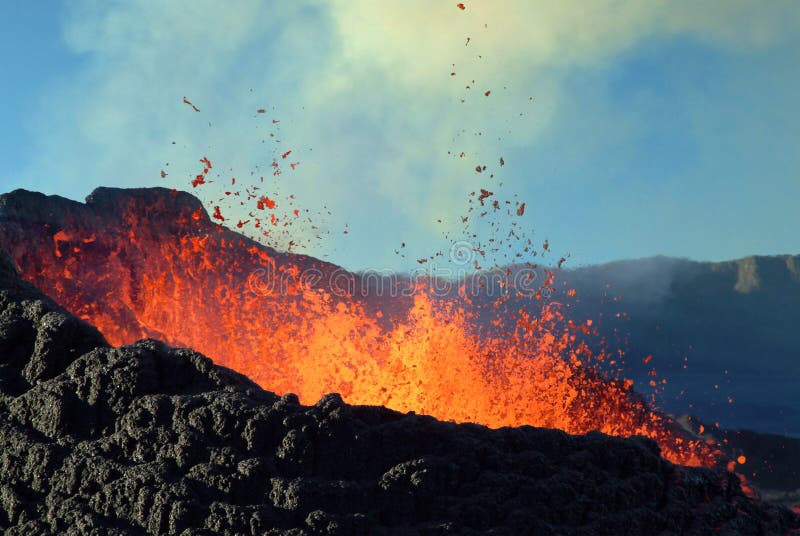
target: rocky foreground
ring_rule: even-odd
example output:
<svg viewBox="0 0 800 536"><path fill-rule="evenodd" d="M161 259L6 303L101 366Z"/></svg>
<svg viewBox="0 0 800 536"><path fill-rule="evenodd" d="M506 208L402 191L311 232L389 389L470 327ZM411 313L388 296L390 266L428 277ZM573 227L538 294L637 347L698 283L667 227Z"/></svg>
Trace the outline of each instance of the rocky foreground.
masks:
<svg viewBox="0 0 800 536"><path fill-rule="evenodd" d="M405 415L379 407L349 406L331 394L312 407L302 406L294 395L277 396L191 350L170 348L151 339L121 348L110 348L96 329L73 317L19 278L6 257L0 257L0 533L11 534L710 534L785 534L800 530L800 518L787 509L745 497L735 476L720 470L679 468L661 458L656 443L645 439L620 439L597 434L574 437L558 431L527 427L492 430L476 425L458 425L412 414Z"/></svg>

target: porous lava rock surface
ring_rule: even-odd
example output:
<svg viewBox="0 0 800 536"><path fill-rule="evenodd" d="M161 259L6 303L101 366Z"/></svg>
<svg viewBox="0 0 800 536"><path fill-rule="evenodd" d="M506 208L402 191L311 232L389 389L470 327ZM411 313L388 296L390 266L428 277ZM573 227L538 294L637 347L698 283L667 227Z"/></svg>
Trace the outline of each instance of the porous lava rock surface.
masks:
<svg viewBox="0 0 800 536"><path fill-rule="evenodd" d="M719 470L677 467L661 458L655 442L642 438L620 439L594 433L576 437L554 430L525 427L493 430L477 425L441 422L426 416L399 413L380 407L349 406L333 393L312 406L302 406L294 395L278 396L189 349L174 349L151 339L112 349L96 329L77 319L19 278L8 257L0 254L0 531L7 535L26 534L388 534L786 534L800 528L800 518L786 508L746 498L735 475Z"/></svg>

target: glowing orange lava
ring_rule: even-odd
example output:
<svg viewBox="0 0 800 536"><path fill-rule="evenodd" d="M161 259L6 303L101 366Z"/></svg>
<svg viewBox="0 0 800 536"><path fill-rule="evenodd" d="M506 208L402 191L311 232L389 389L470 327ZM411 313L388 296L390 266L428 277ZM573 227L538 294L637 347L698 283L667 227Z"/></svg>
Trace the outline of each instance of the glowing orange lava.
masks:
<svg viewBox="0 0 800 536"><path fill-rule="evenodd" d="M461 300L434 296L420 285L411 296L376 300L331 292L331 281L355 283L359 278L315 259L277 252L211 222L196 198L162 189L117 191L100 189L84 205L73 203L57 229L23 216L20 228L2 230L26 238L16 242L0 236L26 277L74 313L97 326L113 345L130 343L143 337L156 337L174 345L191 347L242 373L273 392L296 392L305 403L312 403L328 392L340 392L349 403L383 405L402 411L414 411L447 420L475 422L493 427L527 425L557 428L573 434L596 430L618 436L644 435L656 439L667 459L686 465L719 465L718 447L686 435L668 418L651 410L627 383L605 379L590 366L593 356L576 335L587 328L565 321L556 303L545 305L535 315L519 310L515 331L501 336L478 335L474 314Z"/></svg>

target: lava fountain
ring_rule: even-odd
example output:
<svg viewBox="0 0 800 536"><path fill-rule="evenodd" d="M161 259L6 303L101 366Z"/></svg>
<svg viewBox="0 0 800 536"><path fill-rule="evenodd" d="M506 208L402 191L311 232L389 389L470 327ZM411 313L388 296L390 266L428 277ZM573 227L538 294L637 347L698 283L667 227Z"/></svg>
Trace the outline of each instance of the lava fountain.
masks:
<svg viewBox="0 0 800 536"><path fill-rule="evenodd" d="M96 325L112 345L121 345L146 337L159 338L172 345L193 347L221 364L247 375L265 388L280 393L295 392L307 404L330 392L340 392L349 403L387 406L396 410L421 412L444 420L469 421L493 427L528 425L557 428L573 434L596 430L616 436L644 435L657 440L666 459L685 465L718 465L723 458L718 448L684 433L671 419L651 409L627 382L608 379L591 367L593 356L579 335L587 328L565 320L557 304L547 304L533 311L518 311L511 330L483 334L468 301L438 296L419 285L401 296L378 299L333 291L331 281L359 282L359 276L313 258L276 251L212 222L199 200L188 194L159 188L128 190L99 188L83 203L21 191L0 196L0 244L7 249L25 277L73 313Z"/></svg>

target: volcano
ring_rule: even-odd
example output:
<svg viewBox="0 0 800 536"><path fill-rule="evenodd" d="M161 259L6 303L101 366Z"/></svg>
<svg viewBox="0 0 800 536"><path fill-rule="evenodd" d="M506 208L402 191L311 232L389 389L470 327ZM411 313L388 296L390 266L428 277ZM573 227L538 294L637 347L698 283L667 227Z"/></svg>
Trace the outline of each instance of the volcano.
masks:
<svg viewBox="0 0 800 536"><path fill-rule="evenodd" d="M73 316L19 277L11 259L0 249L0 528L4 534L388 534L635 534L680 533L780 534L800 530L800 517L789 510L747 498L735 475L722 469L678 467L660 457L658 444L648 438L615 438L594 432L581 437L527 426L494 430L474 424L455 424L378 407L349 406L337 395L326 395L313 406L303 406L294 394L279 396L190 349L174 349L149 338L123 347L111 347L97 329Z"/></svg>
<svg viewBox="0 0 800 536"><path fill-rule="evenodd" d="M297 394L302 402L310 403L331 392L340 393L349 403L385 406L400 411L413 411L456 422L471 422L494 427L529 425L559 429L576 435L594 431L624 437L644 435L657 441L666 458L681 465L735 466L714 442L697 438L666 416L651 409L626 381L607 378L590 366L594 357L579 337L588 332L587 324L565 320L556 304L518 311L513 329L493 334L481 333L473 311L462 301L437 295L423 288L386 296L358 290L368 287L361 276L310 257L278 252L211 221L199 200L188 194L160 188L130 189L98 188L83 203L21 190L0 196L0 245L5 246L22 275L73 314L95 325L112 345L130 344L142 338L156 338L174 346L191 347L273 391Z"/></svg>

